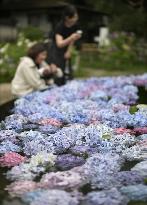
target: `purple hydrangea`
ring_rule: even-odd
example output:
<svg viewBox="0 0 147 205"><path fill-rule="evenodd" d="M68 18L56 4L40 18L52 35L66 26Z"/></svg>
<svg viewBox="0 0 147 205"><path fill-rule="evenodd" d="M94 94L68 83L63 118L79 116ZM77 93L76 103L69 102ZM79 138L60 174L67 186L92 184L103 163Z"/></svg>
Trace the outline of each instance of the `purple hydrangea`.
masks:
<svg viewBox="0 0 147 205"><path fill-rule="evenodd" d="M56 163L56 167L60 170L68 170L74 167L82 165L86 162L85 161L82 157L76 156L74 156L70 154L62 154L64 155L59 155L57 158Z"/></svg>
<svg viewBox="0 0 147 205"><path fill-rule="evenodd" d="M18 140L17 139L18 135L19 137L18 133L17 133L13 130L1 130L0 133L0 142L7 141L7 140L13 143L17 143Z"/></svg>
<svg viewBox="0 0 147 205"><path fill-rule="evenodd" d="M106 191L92 192L87 195L82 202L81 205L107 205L105 204L114 205L127 205L129 200L124 196L122 195L121 194L116 188L112 188L112 189Z"/></svg>
<svg viewBox="0 0 147 205"><path fill-rule="evenodd" d="M113 175L115 175L120 169L123 161L122 160L119 155L115 154L105 153L107 154L96 154L87 159L87 161L84 166L83 164L84 169L84 173L87 178L91 184L93 188L106 189L111 188L112 185L111 184L113 180Z"/></svg>

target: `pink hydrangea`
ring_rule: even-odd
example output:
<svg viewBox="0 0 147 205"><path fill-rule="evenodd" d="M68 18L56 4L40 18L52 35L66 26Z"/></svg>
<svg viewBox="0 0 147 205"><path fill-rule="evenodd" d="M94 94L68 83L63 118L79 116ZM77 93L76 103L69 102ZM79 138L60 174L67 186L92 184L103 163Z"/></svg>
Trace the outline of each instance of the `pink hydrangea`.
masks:
<svg viewBox="0 0 147 205"><path fill-rule="evenodd" d="M134 128L134 132L139 135L146 134L147 134L147 127L140 127L138 128Z"/></svg>
<svg viewBox="0 0 147 205"><path fill-rule="evenodd" d="M37 190L37 183L32 181L17 181L13 183L11 183L11 184L7 186L5 190L7 190L12 197L19 197L27 192L30 192L35 190L36 188Z"/></svg>
<svg viewBox="0 0 147 205"><path fill-rule="evenodd" d="M1 158L0 156L0 166L5 167L12 167L18 165L26 160L26 157L24 157L17 153L13 152L7 152L9 153L5 153Z"/></svg>
<svg viewBox="0 0 147 205"><path fill-rule="evenodd" d="M78 188L84 184L85 182L84 177L78 173L75 172L71 170L69 171L59 172L53 173L55 172L46 173L48 174L43 175L41 180L39 184L38 182L38 187L46 189L74 189Z"/></svg>
<svg viewBox="0 0 147 205"><path fill-rule="evenodd" d="M114 128L114 133L117 134L122 134L126 133L131 134L135 134L135 132L133 130L124 128L116 128L115 130Z"/></svg>
<svg viewBox="0 0 147 205"><path fill-rule="evenodd" d="M48 119L44 119L39 122L39 124L44 125L50 125L59 127L62 126L62 123L58 120L51 118L46 118Z"/></svg>
<svg viewBox="0 0 147 205"><path fill-rule="evenodd" d="M133 83L138 86L143 86L147 84L147 80L145 79L135 79Z"/></svg>
<svg viewBox="0 0 147 205"><path fill-rule="evenodd" d="M123 110L128 110L129 108L129 106L127 105L119 104L115 104L115 106L114 104L112 108L114 112L117 112Z"/></svg>

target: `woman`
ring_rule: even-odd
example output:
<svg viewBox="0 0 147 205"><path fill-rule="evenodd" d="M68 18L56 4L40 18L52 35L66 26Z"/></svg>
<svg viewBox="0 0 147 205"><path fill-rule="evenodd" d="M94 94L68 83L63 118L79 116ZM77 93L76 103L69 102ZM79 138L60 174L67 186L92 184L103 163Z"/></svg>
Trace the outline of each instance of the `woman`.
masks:
<svg viewBox="0 0 147 205"><path fill-rule="evenodd" d="M68 5L64 10L62 19L59 23L55 29L55 31L53 37L53 41L50 46L49 50L49 55L47 59L48 64L53 63L57 65L57 66L61 68L64 74L63 78L61 79L60 84L64 84L65 83L66 73L66 66L70 67L71 65L70 58L71 60L71 53L72 47L76 41L80 39L81 38L81 34L77 32L78 30L77 24L78 18L78 13L76 8L72 5ZM70 77L72 77L72 70L70 70L70 74L69 72ZM51 52L52 54L51 56L50 54ZM67 64L68 62L68 66Z"/></svg>
<svg viewBox="0 0 147 205"><path fill-rule="evenodd" d="M34 91L39 90L46 89L47 87L45 79L42 78L47 76L47 77L51 75L53 78L53 75L59 75L60 78L62 74L60 71L55 65L49 66L45 61L47 54L46 48L43 43L38 43L34 45L28 50L28 52L27 56L23 57L20 62L17 69L13 80L11 85L12 91L13 94L18 97L23 96ZM50 79L52 80L48 82L48 84L52 84L54 79Z"/></svg>

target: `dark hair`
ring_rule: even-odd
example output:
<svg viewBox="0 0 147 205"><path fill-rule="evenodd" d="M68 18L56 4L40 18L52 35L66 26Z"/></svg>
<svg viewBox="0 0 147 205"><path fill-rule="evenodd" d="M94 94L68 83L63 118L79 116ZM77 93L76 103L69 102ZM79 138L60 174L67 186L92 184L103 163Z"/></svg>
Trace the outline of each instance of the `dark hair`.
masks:
<svg viewBox="0 0 147 205"><path fill-rule="evenodd" d="M47 51L47 50L44 44L42 43L36 43L36 44L29 48L28 53L27 51L27 56L31 58L35 61L35 60L39 53L44 52L42 51Z"/></svg>
<svg viewBox="0 0 147 205"><path fill-rule="evenodd" d="M70 4L66 6L63 12L63 19L65 20L66 17L72 18L77 12L78 14L78 12L75 6Z"/></svg>

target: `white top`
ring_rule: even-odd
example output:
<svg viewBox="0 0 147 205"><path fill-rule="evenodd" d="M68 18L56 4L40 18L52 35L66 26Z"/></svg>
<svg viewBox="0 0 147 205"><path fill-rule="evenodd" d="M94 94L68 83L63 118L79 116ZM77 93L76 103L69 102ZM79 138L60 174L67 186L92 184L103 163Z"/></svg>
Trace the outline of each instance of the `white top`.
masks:
<svg viewBox="0 0 147 205"><path fill-rule="evenodd" d="M47 88L49 86L46 86L45 81L46 80L41 79L40 76L38 69L33 60L29 57L23 57L20 62L18 66L14 77L11 84L11 89L13 94L17 96L22 96L37 90L39 90Z"/></svg>

